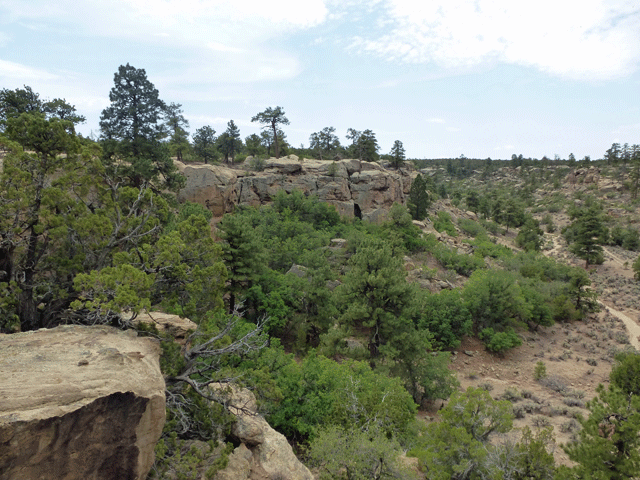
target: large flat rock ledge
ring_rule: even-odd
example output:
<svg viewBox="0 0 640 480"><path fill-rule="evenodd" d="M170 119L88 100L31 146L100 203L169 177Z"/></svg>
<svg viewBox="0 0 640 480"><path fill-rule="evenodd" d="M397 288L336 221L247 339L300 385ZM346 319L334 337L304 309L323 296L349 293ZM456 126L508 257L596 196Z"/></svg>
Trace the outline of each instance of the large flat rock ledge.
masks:
<svg viewBox="0 0 640 480"><path fill-rule="evenodd" d="M161 434L165 419L164 381L159 366L160 346L150 338L138 338L133 331L123 332L110 327L61 326L56 328L0 336L0 477L4 480L113 480L144 480L154 462L154 447Z"/></svg>

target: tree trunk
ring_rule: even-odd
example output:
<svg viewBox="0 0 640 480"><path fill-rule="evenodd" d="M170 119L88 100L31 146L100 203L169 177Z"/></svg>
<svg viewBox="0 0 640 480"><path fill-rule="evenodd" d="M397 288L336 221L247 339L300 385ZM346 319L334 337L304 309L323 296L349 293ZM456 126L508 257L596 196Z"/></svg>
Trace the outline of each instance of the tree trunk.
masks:
<svg viewBox="0 0 640 480"><path fill-rule="evenodd" d="M272 126L274 134L274 144L275 158L279 158L279 148L278 144L277 133L276 124L274 123L273 122Z"/></svg>

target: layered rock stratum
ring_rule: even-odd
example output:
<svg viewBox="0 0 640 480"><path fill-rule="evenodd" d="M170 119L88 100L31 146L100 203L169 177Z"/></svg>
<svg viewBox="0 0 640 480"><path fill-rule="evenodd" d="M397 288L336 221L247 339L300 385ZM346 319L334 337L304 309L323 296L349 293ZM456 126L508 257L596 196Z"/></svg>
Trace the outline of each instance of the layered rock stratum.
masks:
<svg viewBox="0 0 640 480"><path fill-rule="evenodd" d="M120 331L110 327L61 326L56 328L0 336L0 477L4 480L142 480L146 477L154 461L154 447L161 434L165 419L164 381L159 366L160 347L155 340L137 337L134 331Z"/></svg>

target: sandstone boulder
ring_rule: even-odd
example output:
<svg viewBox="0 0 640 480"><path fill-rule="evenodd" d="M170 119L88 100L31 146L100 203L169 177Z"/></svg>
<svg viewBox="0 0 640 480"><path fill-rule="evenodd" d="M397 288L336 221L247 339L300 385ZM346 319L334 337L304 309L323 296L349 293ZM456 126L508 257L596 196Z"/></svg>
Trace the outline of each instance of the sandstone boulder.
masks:
<svg viewBox="0 0 640 480"><path fill-rule="evenodd" d="M187 336L197 329L197 324L190 320L177 315L160 312L140 312L133 322L136 325L142 323L155 326L160 333L167 333L172 337L180 344L184 344Z"/></svg>
<svg viewBox="0 0 640 480"><path fill-rule="evenodd" d="M230 456L228 467L216 476L216 480L252 480L261 479L268 480L276 478L284 480L313 480L313 475L296 457L291 447L284 436L273 429L261 415L257 414L257 406L255 396L248 390L218 385L210 387L215 395L222 399L231 413L235 415L237 420L232 429L232 435L241 443Z"/></svg>
<svg viewBox="0 0 640 480"><path fill-rule="evenodd" d="M159 366L160 346L150 338L138 338L134 331L120 331L110 327L61 326L56 328L0 336L0 478L10 480L108 480L115 479L142 480L146 477L154 461L154 447L161 434L165 419L164 381Z"/></svg>

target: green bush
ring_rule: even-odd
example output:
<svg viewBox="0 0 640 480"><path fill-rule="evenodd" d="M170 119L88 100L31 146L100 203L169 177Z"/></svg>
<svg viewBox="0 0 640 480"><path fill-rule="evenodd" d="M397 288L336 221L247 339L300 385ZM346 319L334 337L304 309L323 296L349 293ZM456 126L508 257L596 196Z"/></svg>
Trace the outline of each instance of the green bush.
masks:
<svg viewBox="0 0 640 480"><path fill-rule="evenodd" d="M249 165L252 170L257 171L259 172L264 170L266 166L266 162L264 158L258 157L254 157L249 161Z"/></svg>
<svg viewBox="0 0 640 480"><path fill-rule="evenodd" d="M439 232L445 232L451 236L456 237L458 234L452 221L449 213L444 211L439 211L437 214L437 219L434 220L433 225L435 229Z"/></svg>
<svg viewBox="0 0 640 480"><path fill-rule="evenodd" d="M501 233L501 228L497 222L490 220L491 221L486 220L482 220L480 223L483 227L487 231L494 235L497 235Z"/></svg>
<svg viewBox="0 0 640 480"><path fill-rule="evenodd" d="M478 256L462 254L459 254L456 249L447 246L443 244L438 244L433 248L432 253L436 259L444 268L456 271L458 274L468 276L476 270L487 267L484 260Z"/></svg>
<svg viewBox="0 0 640 480"><path fill-rule="evenodd" d="M486 235L486 230L478 223L472 220L465 218L459 218L458 225L463 232L469 236L474 237L474 238L482 235Z"/></svg>
<svg viewBox="0 0 640 480"><path fill-rule="evenodd" d="M535 366L534 373L534 378L537 382L538 381L547 376L546 367L546 366L543 361L538 361Z"/></svg>
<svg viewBox="0 0 640 480"><path fill-rule="evenodd" d="M496 332L491 328L486 328L481 331L479 337L485 344L486 348L492 352L502 354L507 350L522 345L522 340L511 327L501 332Z"/></svg>
<svg viewBox="0 0 640 480"><path fill-rule="evenodd" d="M497 259L511 257L513 254L512 250L506 246L495 243L489 240L485 237L480 237L471 241L470 244L474 246L474 255L481 258L488 257Z"/></svg>
<svg viewBox="0 0 640 480"><path fill-rule="evenodd" d="M417 328L429 331L433 336L432 345L437 348L449 349L456 348L460 345L462 337L471 333L472 325L472 316L462 300L460 290L443 290L437 294L426 293L420 301L420 315L416 322Z"/></svg>

